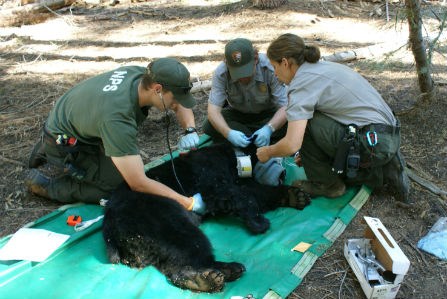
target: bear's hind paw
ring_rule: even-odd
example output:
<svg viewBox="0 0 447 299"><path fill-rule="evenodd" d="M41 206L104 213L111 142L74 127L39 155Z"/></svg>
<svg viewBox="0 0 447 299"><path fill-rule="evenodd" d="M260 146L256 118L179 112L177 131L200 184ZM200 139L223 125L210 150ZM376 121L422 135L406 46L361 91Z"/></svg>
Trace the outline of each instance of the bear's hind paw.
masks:
<svg viewBox="0 0 447 299"><path fill-rule="evenodd" d="M171 276L171 282L178 287L184 289L188 289L192 291L199 292L207 292L212 293L221 291L223 287L225 282L225 278L223 273L217 270L213 269L209 269L195 270L190 269L186 270L183 270Z"/></svg>
<svg viewBox="0 0 447 299"><path fill-rule="evenodd" d="M245 266L243 264L235 262L225 263L227 262L220 262L216 261L215 263L215 267L224 274L225 278L225 281L228 282L234 281L241 277L242 275L246 270Z"/></svg>

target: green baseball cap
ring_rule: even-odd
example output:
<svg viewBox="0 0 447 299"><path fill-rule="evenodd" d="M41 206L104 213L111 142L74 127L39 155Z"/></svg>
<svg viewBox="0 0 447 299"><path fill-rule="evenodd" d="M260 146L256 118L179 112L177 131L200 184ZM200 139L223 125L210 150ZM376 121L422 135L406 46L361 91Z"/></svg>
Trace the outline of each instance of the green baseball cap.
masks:
<svg viewBox="0 0 447 299"><path fill-rule="evenodd" d="M150 70L150 74L154 80L162 85L167 90L172 92L176 100L185 108L192 108L197 102L190 92L192 85L190 81L190 73L184 65L175 59L171 58L161 58L154 61L151 65Z"/></svg>
<svg viewBox="0 0 447 299"><path fill-rule="evenodd" d="M227 43L225 47L225 54L226 64L230 73L231 78L235 80L242 78L249 77L253 76L254 64L255 59L254 58L255 54L252 42L247 39L243 38L237 38Z"/></svg>

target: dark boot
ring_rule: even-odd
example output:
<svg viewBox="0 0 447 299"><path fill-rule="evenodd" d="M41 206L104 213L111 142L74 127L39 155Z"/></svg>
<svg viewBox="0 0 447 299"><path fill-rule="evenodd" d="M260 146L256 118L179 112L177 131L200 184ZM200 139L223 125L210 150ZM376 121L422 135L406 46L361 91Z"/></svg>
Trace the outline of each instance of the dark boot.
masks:
<svg viewBox="0 0 447 299"><path fill-rule="evenodd" d="M408 176L405 171L406 164L402 154L398 151L391 161L383 167L384 183L388 185L389 192L393 195L396 200L401 202L408 203L409 201L410 186L410 182Z"/></svg>
<svg viewBox="0 0 447 299"><path fill-rule="evenodd" d="M342 196L346 192L346 187L344 183L339 179L334 182L328 183L315 182L304 180L298 180L293 182L292 185L299 188L303 191L310 194L312 196L323 196L329 198L334 198Z"/></svg>
<svg viewBox="0 0 447 299"><path fill-rule="evenodd" d="M35 145L31 153L28 163L28 167L31 168L36 168L46 163L47 162L46 157L44 151L44 144L41 138Z"/></svg>
<svg viewBox="0 0 447 299"><path fill-rule="evenodd" d="M46 198L49 198L48 191L48 187L50 183L51 179L46 176L36 169L31 169L29 173L25 179L25 185L28 189L29 192L35 195Z"/></svg>

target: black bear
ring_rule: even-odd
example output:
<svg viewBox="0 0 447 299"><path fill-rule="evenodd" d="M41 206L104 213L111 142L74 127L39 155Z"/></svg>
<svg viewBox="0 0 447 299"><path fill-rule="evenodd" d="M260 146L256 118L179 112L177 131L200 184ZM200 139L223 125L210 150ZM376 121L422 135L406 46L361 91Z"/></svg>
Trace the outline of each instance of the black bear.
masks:
<svg viewBox="0 0 447 299"><path fill-rule="evenodd" d="M162 197L135 192L124 185L115 191L106 205L103 223L103 233L109 259L112 263L122 263L132 267L140 268L152 265L165 275L171 283L178 287L203 292L219 292L226 282L238 279L246 269L242 264L234 262L229 263L216 261L212 251L212 247L208 239L198 226L201 219L197 214L188 211L175 201ZM309 203L310 197L297 188L283 185L275 186L261 185L252 178L239 178L235 153L232 147L226 144L216 144L193 151L172 160L172 164L167 162L146 171L147 176L163 183L177 191L189 195L200 192L206 205L205 218L214 215L232 215L241 219L249 230L255 234L264 233L270 226L269 220L261 214L279 207L290 207L302 209ZM256 159L252 158L252 163L256 163ZM256 157L253 151L251 157Z"/></svg>

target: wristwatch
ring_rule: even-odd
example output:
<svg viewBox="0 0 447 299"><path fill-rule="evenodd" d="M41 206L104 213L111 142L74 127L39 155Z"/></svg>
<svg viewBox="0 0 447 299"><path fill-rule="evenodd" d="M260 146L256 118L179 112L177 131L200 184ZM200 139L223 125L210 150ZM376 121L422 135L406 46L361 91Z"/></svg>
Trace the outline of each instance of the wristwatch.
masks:
<svg viewBox="0 0 447 299"><path fill-rule="evenodd" d="M186 135L192 133L197 132L196 128L192 127L189 127L185 129L184 135Z"/></svg>

